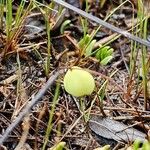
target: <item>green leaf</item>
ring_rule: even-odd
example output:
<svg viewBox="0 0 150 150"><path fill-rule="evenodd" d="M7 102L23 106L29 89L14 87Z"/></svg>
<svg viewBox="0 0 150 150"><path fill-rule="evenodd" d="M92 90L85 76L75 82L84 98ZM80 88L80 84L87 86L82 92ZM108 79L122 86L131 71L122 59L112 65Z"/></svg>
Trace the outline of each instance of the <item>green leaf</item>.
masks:
<svg viewBox="0 0 150 150"><path fill-rule="evenodd" d="M108 63L109 62L110 62L113 57L114 56L107 56L107 57L103 59L100 63L102 65L107 65Z"/></svg>
<svg viewBox="0 0 150 150"><path fill-rule="evenodd" d="M97 53L96 54L96 58L100 60L100 61L104 59L107 55L107 52L110 47L108 46L104 46L106 47L99 48Z"/></svg>
<svg viewBox="0 0 150 150"><path fill-rule="evenodd" d="M102 48L101 50L101 54L100 57L102 61L106 56L107 58L107 52L109 48L110 50L110 46L106 46Z"/></svg>
<svg viewBox="0 0 150 150"><path fill-rule="evenodd" d="M103 65L105 65L113 58L112 54L113 56L113 50L114 52L113 48L110 48L110 46L104 46L106 47L99 48L97 54L96 52L96 57L99 61L100 59L100 63Z"/></svg>
<svg viewBox="0 0 150 150"><path fill-rule="evenodd" d="M88 46L85 51L85 56L87 56L91 54L94 46L96 42L96 40L93 40Z"/></svg>
<svg viewBox="0 0 150 150"><path fill-rule="evenodd" d="M67 25L68 27L71 22L71 20L67 20L63 22L60 28L61 35L62 34L63 34L65 30L67 27Z"/></svg>
<svg viewBox="0 0 150 150"><path fill-rule="evenodd" d="M85 47L86 47L86 46L90 39L90 35L88 34L78 42L79 48L82 49Z"/></svg>
<svg viewBox="0 0 150 150"><path fill-rule="evenodd" d="M97 52L95 56L96 58L100 60L101 50L101 48L99 48L96 50Z"/></svg>
<svg viewBox="0 0 150 150"><path fill-rule="evenodd" d="M114 49L112 48L111 48L107 50L107 56L113 55L113 53Z"/></svg>

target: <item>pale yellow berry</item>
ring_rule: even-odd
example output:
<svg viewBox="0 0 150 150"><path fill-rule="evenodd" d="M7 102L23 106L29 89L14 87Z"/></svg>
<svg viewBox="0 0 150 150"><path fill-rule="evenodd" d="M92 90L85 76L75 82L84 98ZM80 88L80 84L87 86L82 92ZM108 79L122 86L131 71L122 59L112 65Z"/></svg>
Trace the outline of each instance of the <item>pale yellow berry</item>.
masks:
<svg viewBox="0 0 150 150"><path fill-rule="evenodd" d="M65 75L64 80L64 87L66 91L70 94L74 96L79 97L87 95L90 95L94 90L95 86L95 82L93 77L90 73L79 67L75 66L70 69L69 69Z"/></svg>

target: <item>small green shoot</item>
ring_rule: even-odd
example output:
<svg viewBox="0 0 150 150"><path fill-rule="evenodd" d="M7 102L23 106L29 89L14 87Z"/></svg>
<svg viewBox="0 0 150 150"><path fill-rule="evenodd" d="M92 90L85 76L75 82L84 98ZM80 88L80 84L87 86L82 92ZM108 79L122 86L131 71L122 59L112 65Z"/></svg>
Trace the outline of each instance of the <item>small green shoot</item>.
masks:
<svg viewBox="0 0 150 150"><path fill-rule="evenodd" d="M95 38L94 40L91 40L91 36L89 34L85 34L87 35L83 37L78 43L78 45L81 51L81 54L85 54L83 55L87 56L91 55L93 49L96 42Z"/></svg>
<svg viewBox="0 0 150 150"><path fill-rule="evenodd" d="M23 0L21 2L18 6L16 14L13 14L12 2L14 2L11 0L7 0L5 5L4 1L0 1L0 9L1 7L0 14L1 20L0 25L2 30L4 30L4 32L6 35L4 42L4 48L2 50L2 59L4 60L6 57L8 53L9 50L9 52L13 51L17 52L18 46L18 42L20 38L20 34L22 33L23 25L24 27L24 22L26 17L29 13L31 10L33 5L32 1L28 3L30 4L25 8L27 9L23 9L25 5L25 1ZM4 18L5 17L1 16L5 14L5 10L6 10L6 21L4 21ZM5 30L3 29L4 27L5 24Z"/></svg>
<svg viewBox="0 0 150 150"><path fill-rule="evenodd" d="M51 54L51 30L54 30L55 26L56 28L55 24L51 23L50 17L51 18L53 18L54 12L56 13L55 23L57 23L58 20L60 16L63 11L62 7L60 7L62 6L58 7L58 11L57 11L54 9L55 5L56 4L52 1L49 5L45 5L37 1L34 1L35 8L36 7L37 7L43 15L43 16L45 20L46 29L47 39L47 58L46 56L45 61L43 65L44 67L45 75L48 76L50 71L51 63L50 64Z"/></svg>
<svg viewBox="0 0 150 150"><path fill-rule="evenodd" d="M85 48L83 47L86 47L88 42L90 41L90 35L89 34L85 34L87 35L83 37L78 43L78 45L81 50Z"/></svg>
<svg viewBox="0 0 150 150"><path fill-rule="evenodd" d="M147 48L144 46L141 47L142 53L141 62L142 70L143 86L144 103L144 109L147 110L148 108L148 103L147 96L148 98L147 89L147 85L148 79L147 74L148 76L148 69L150 68L146 68L147 60L148 53L147 52ZM148 38L147 37L147 36L148 30L147 32L148 26L147 28L148 24L148 20L149 16L148 15L144 13L144 8L143 1L141 0L139 0L137 1L138 5L137 18L139 22L139 30L140 28L139 37L140 37L144 39ZM139 65L138 63L137 65Z"/></svg>
<svg viewBox="0 0 150 150"><path fill-rule="evenodd" d="M106 65L111 61L113 57L113 53L114 49L109 46L103 46L105 47L101 47L96 50L95 51L97 52L95 57L99 60L101 65ZM90 39L91 41L91 36L88 34L82 38L78 43L78 45L81 50L81 52L82 50L85 56L90 56L92 53L93 48L94 50L94 46L96 42L96 41L94 38L91 42Z"/></svg>
<svg viewBox="0 0 150 150"><path fill-rule="evenodd" d="M60 33L63 34L66 28L70 25L71 21L72 20L65 20L62 24L60 28Z"/></svg>
<svg viewBox="0 0 150 150"><path fill-rule="evenodd" d="M3 23L4 9L4 0L1 0L0 3L0 30L3 30Z"/></svg>
<svg viewBox="0 0 150 150"><path fill-rule="evenodd" d="M51 37L50 33L51 29L51 25L49 21L49 17L48 17L50 12L52 11L48 9L46 9L46 13L45 18L46 26L47 40L47 53L48 53L45 64L45 72L46 76L48 76L50 68L50 63L51 49Z"/></svg>
<svg viewBox="0 0 150 150"><path fill-rule="evenodd" d="M22 20L19 18L21 18L23 13L24 13L25 2L27 1L23 0L22 0L17 10L17 12L15 18L15 25L17 28L20 24Z"/></svg>
<svg viewBox="0 0 150 150"><path fill-rule="evenodd" d="M94 37L99 30L100 30L101 26L101 25L93 32L89 35L88 33L87 35L87 26L88 28L87 20L81 19L81 23L83 28L84 34L83 38L79 41L78 45L81 51L81 57L84 53L86 57L93 55L94 53L98 51L99 50L94 50L96 51L92 52L93 48L91 51L91 46L89 46L93 40ZM123 2L108 15L104 20L105 21L107 21L111 16L112 15L121 7L126 3L130 1L128 0L126 0ZM118 35L111 40L104 44L103 46L106 46L121 36L119 35L118 37ZM108 64L106 63L105 62L109 62L112 58L112 56L109 56L108 59L107 57L105 61L104 59L104 64ZM87 13L89 8L88 5L88 1L86 0L86 11ZM99 5L103 5L106 1L103 1L103 0L99 3L102 3ZM88 45L89 47L87 50Z"/></svg>
<svg viewBox="0 0 150 150"><path fill-rule="evenodd" d="M85 19L81 18L81 22L84 34L84 38L88 32L88 22L87 18L83 18ZM88 0L85 0L86 8L85 12L86 10L87 14L89 10Z"/></svg>
<svg viewBox="0 0 150 150"><path fill-rule="evenodd" d="M110 48L110 46L106 46L101 48L100 48L97 50L96 57L100 62L101 65L107 65L113 58L113 50L114 52L113 48Z"/></svg>
<svg viewBox="0 0 150 150"><path fill-rule="evenodd" d="M84 34L83 38L80 40L78 44L79 44L79 48L83 51L81 52L85 52L87 47L92 41L97 32L100 30L101 26L101 25L89 35L87 32L87 29L88 25L87 20L81 19L81 23L83 28ZM126 0L123 2L117 7L107 16L106 17L104 20L105 21L107 21L111 16L112 15L121 7L126 3L130 1L128 0ZM115 40L120 37L120 35L116 35L116 37L115 37L111 40L106 43L105 46L109 44ZM89 8L88 4L88 1L86 0L86 11L87 13ZM94 53L96 52L94 52L89 55L85 55L87 56L85 57L90 56ZM88 38L90 39L87 39L87 37L88 35L89 36ZM88 40L85 42L83 41ZM102 0L100 3L102 2L103 4ZM82 43L84 42L85 44Z"/></svg>
<svg viewBox="0 0 150 150"><path fill-rule="evenodd" d="M6 3L6 11L7 9L6 14L6 33L8 41L10 40L12 29L13 16L12 15L12 0L7 0Z"/></svg>
<svg viewBox="0 0 150 150"><path fill-rule="evenodd" d="M85 56L87 56L91 55L93 49L96 42L96 40L92 40L88 46L87 47L85 51Z"/></svg>

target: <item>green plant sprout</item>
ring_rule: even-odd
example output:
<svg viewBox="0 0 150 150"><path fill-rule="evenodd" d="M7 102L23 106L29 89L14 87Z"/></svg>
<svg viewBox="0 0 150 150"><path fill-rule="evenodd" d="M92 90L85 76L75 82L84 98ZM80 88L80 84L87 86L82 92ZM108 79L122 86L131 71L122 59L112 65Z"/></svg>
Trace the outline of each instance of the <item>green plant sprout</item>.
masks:
<svg viewBox="0 0 150 150"><path fill-rule="evenodd" d="M13 16L12 13L12 0L6 0L6 10L7 8L6 15L6 30L7 40L9 41L11 37L12 29Z"/></svg>
<svg viewBox="0 0 150 150"><path fill-rule="evenodd" d="M84 51L83 52L85 56L87 56L91 55L92 51L94 47L94 45L96 42L95 38L94 40L91 40L91 35L87 34L85 34L87 35L83 37L78 43L78 45L82 52L83 49Z"/></svg>
<svg viewBox="0 0 150 150"><path fill-rule="evenodd" d="M3 30L3 23L4 9L4 0L1 0L0 3L0 30Z"/></svg>
<svg viewBox="0 0 150 150"><path fill-rule="evenodd" d="M4 60L7 55L8 51L10 52L13 51L17 52L18 44L18 40L19 42L20 37L19 37L22 31L24 24L25 19L28 14L31 10L33 5L32 1L28 3L30 4L25 8L25 2L27 1L23 0L21 1L16 10L16 14L14 15L13 13L12 0L10 0L2 1L4 0L0 1L0 28L6 35L4 42L4 47L1 52L1 56L3 60ZM4 16L6 10L6 21L4 20ZM5 30L4 28L5 25Z"/></svg>
<svg viewBox="0 0 150 150"><path fill-rule="evenodd" d="M96 54L96 58L99 60L101 65L107 65L113 58L113 53L114 49L112 48L109 47L111 46L104 46L106 47L99 48Z"/></svg>
<svg viewBox="0 0 150 150"><path fill-rule="evenodd" d="M66 28L70 25L71 21L72 20L65 20L62 24L60 28L60 33L63 34Z"/></svg>
<svg viewBox="0 0 150 150"><path fill-rule="evenodd" d="M81 39L78 43L78 45L81 50L84 49L85 46L87 46L87 44L90 40L90 35L89 34L85 34L87 35L82 38Z"/></svg>
<svg viewBox="0 0 150 150"><path fill-rule="evenodd" d="M45 21L46 28L47 40L47 56L44 63L44 69L46 76L48 76L50 69L50 65L51 49L51 37L50 32L52 28L52 25L50 23L49 17L52 13L52 11L54 8L54 3L52 2L46 7L44 4L43 6L42 4L35 1L34 3L37 8L39 8L39 9L42 13L44 17ZM44 9L41 8L41 5L42 7L44 6Z"/></svg>
<svg viewBox="0 0 150 150"><path fill-rule="evenodd" d="M105 47L101 47L95 50L96 52L96 53L95 57L99 60L101 65L106 65L112 60L113 56L113 50L114 52L113 48L112 48L109 46L103 46ZM96 40L94 39L89 43L89 42L91 38L92 37L88 34L78 42L78 45L81 50L85 48L83 47L87 47L85 49L84 55L86 56L90 56L92 53L93 48L94 50L94 46L96 42ZM89 44L87 45L88 42Z"/></svg>
<svg viewBox="0 0 150 150"><path fill-rule="evenodd" d="M88 32L88 22L87 18L82 18L81 16L81 23L83 30L84 34L84 38ZM85 4L86 6L85 10L88 14L89 9L88 0L85 0Z"/></svg>
<svg viewBox="0 0 150 150"><path fill-rule="evenodd" d="M60 5L58 8L58 11L57 11L53 8L55 8L55 3L52 1L49 5L45 5L35 0L33 1L35 6L36 7L37 7L43 15L43 16L45 20L46 29L47 39L47 57L45 59L43 66L45 73L46 76L48 76L50 71L51 63L50 65L51 53L51 31L55 29L53 28L56 28L57 25L56 25L58 22L62 13L64 13L63 9ZM56 14L55 18L56 20L55 19L55 24L51 23L49 18L53 16L54 14L53 15L54 11L56 13L55 16Z"/></svg>

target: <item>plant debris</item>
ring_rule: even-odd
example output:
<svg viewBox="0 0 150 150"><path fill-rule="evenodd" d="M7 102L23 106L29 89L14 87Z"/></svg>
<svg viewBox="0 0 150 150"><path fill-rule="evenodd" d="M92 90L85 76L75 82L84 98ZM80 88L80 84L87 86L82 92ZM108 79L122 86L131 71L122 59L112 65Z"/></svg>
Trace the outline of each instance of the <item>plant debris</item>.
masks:
<svg viewBox="0 0 150 150"><path fill-rule="evenodd" d="M150 4L148 0L140 0L140 2L133 0L120 1L114 0L113 1L71 0L61 1L63 0L33 0L29 1L23 0L7 0L5 1L0 1L0 145L0 149L17 150L23 149L30 150L60 149L79 150L88 150L108 148L115 149L127 149L135 146L137 138L146 145L150 137L150 93L149 89L150 75L149 69L150 59L149 44L148 38L150 33L149 18L149 6ZM92 74L95 85L94 91L89 95L81 97L75 97L66 92L63 83L65 73L74 66L79 67ZM142 148L142 144L138 144L139 148Z"/></svg>
<svg viewBox="0 0 150 150"><path fill-rule="evenodd" d="M137 139L141 141L144 141L147 135L141 132L140 132L132 127L130 127L118 121L113 120L107 117L106 118L101 116L92 115L90 120L89 121L89 126L92 131L99 137L100 137L101 140L98 141L101 141L103 144L103 137L105 140L105 144L108 144L110 139L110 141L114 140L114 142L125 142L127 143L135 141Z"/></svg>

